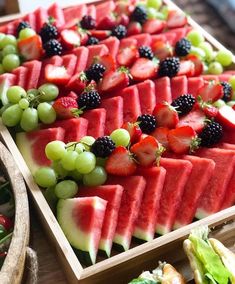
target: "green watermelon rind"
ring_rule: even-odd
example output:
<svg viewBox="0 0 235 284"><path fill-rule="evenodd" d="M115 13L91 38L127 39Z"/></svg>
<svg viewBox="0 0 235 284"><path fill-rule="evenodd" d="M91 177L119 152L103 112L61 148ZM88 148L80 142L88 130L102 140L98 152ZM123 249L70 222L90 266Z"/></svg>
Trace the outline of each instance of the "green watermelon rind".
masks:
<svg viewBox="0 0 235 284"><path fill-rule="evenodd" d="M109 257L110 257L111 253L112 244L112 240L108 240L108 239L101 238L99 244L99 250L100 250L105 253L106 256Z"/></svg>
<svg viewBox="0 0 235 284"><path fill-rule="evenodd" d="M195 217L198 219L202 219L209 216L210 214L210 213L201 208L198 208L196 212Z"/></svg>
<svg viewBox="0 0 235 284"><path fill-rule="evenodd" d="M125 237L125 236L115 233L114 239L113 242L121 248L121 250L125 251L129 250L130 245L130 241L126 238Z"/></svg>
<svg viewBox="0 0 235 284"><path fill-rule="evenodd" d="M156 232L156 233L160 235L164 235L172 231L170 229L169 227L165 225L166 226L158 224L157 223Z"/></svg>
<svg viewBox="0 0 235 284"><path fill-rule="evenodd" d="M140 228L136 227L133 234L134 237L144 241L150 241L154 239L153 235L146 230L146 231Z"/></svg>

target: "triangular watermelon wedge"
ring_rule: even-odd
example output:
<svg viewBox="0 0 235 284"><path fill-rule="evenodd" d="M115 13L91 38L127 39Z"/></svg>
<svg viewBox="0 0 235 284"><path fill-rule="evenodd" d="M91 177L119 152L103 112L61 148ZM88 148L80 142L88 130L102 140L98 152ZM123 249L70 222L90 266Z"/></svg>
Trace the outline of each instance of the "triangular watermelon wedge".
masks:
<svg viewBox="0 0 235 284"><path fill-rule="evenodd" d="M54 18L55 22L54 24L55 24L58 29L61 29L65 24L64 13L61 7L55 2L56 3L54 3L49 7L47 11L49 16Z"/></svg>
<svg viewBox="0 0 235 284"><path fill-rule="evenodd" d="M25 89L26 87L27 82L28 78L27 79L28 75L28 68L27 68L23 66L20 66L15 69L14 69L12 73L16 75L16 85L20 86Z"/></svg>
<svg viewBox="0 0 235 284"><path fill-rule="evenodd" d="M64 19L65 17L66 29L68 24L68 27L69 27L73 26L82 19L83 16L87 14L87 8L86 4L81 4L79 5L78 5L64 9ZM71 23L72 20L74 24L72 25L69 23ZM70 26L69 25L70 24Z"/></svg>
<svg viewBox="0 0 235 284"><path fill-rule="evenodd" d="M155 89L156 103L161 103L165 101L166 102L170 103L172 102L172 98L171 91L170 81L169 77L163 77L154 81L155 85Z"/></svg>
<svg viewBox="0 0 235 284"><path fill-rule="evenodd" d="M140 104L141 108L141 113L144 114L152 114L154 108L156 104L155 87L154 83L150 80L146 80L146 81L140 83L136 85L138 89L139 95Z"/></svg>
<svg viewBox="0 0 235 284"><path fill-rule="evenodd" d="M26 90L32 89L33 88L37 88L42 66L42 62L41 62L37 60L31 60L33 61L25 62L23 66L26 66L24 67L28 68L28 73L27 77Z"/></svg>
<svg viewBox="0 0 235 284"><path fill-rule="evenodd" d="M102 44L106 45L107 49L108 47L109 53L114 58L116 58L118 51L120 43L120 41L115 37L110 37L100 42Z"/></svg>
<svg viewBox="0 0 235 284"><path fill-rule="evenodd" d="M82 46L80 47L74 48L72 52L77 56L77 63L75 68L75 72L73 73L81 73L79 72L84 71L87 65L88 55L89 55L89 51L87 47Z"/></svg>
<svg viewBox="0 0 235 284"><path fill-rule="evenodd" d="M135 85L124 89L122 90L121 96L123 99L123 122L136 122L137 117L141 114L141 108L140 103L138 90L136 86Z"/></svg>
<svg viewBox="0 0 235 284"><path fill-rule="evenodd" d="M172 100L174 100L180 96L188 93L187 78L186 76L177 76L171 79L171 88Z"/></svg>
<svg viewBox="0 0 235 284"><path fill-rule="evenodd" d="M0 76L0 99L3 105L9 104L8 103L8 99L6 94L9 87L15 84L16 80L16 75L8 73L6 73L1 75Z"/></svg>
<svg viewBox="0 0 235 284"><path fill-rule="evenodd" d="M88 121L87 135L91 136L95 138L96 138L100 137L104 135L105 128L106 114L106 110L102 108L98 108L100 109L96 109L85 111L82 117Z"/></svg>
<svg viewBox="0 0 235 284"><path fill-rule="evenodd" d="M114 1L104 1L106 2L97 5L96 8L96 19L98 25L99 23L105 16L110 14L115 9L115 5Z"/></svg>
<svg viewBox="0 0 235 284"><path fill-rule="evenodd" d="M100 56L104 55L109 54L109 50L106 45L102 44L96 44L98 45L94 45L88 46L89 53L87 61L87 68L91 66L89 65L92 65L96 56L100 57Z"/></svg>
<svg viewBox="0 0 235 284"><path fill-rule="evenodd" d="M198 91L204 84L204 80L200 77L194 77L186 79L188 80L188 93L194 95L192 96L196 96Z"/></svg>

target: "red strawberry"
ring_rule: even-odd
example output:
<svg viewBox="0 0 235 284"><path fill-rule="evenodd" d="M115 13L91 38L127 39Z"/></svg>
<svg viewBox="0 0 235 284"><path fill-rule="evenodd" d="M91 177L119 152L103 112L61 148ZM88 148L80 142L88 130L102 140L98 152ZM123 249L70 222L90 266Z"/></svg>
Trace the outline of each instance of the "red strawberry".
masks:
<svg viewBox="0 0 235 284"><path fill-rule="evenodd" d="M185 154L194 150L197 148L199 144L196 133L192 127L188 126L183 126L178 128L170 130L168 134L168 141L170 149L175 153L180 154Z"/></svg>
<svg viewBox="0 0 235 284"><path fill-rule="evenodd" d="M204 86L203 86L198 90L196 98L200 97L204 102L212 102L212 103L223 97L223 89L222 85L219 84L213 81L207 82L208 81L204 82Z"/></svg>
<svg viewBox="0 0 235 284"><path fill-rule="evenodd" d="M160 142L165 148L168 148L168 140L167 136L168 136L169 129L165 127L158 127L154 130L155 131L151 133L151 136L155 137L159 143Z"/></svg>
<svg viewBox="0 0 235 284"><path fill-rule="evenodd" d="M178 10L171 10L170 12L169 10L167 21L167 27L171 29L172 28L177 28L182 27L187 24L187 18L185 14Z"/></svg>
<svg viewBox="0 0 235 284"><path fill-rule="evenodd" d="M75 92L78 94L81 94L86 87L88 81L86 76L84 72L82 72L80 73L75 75L71 77L67 85L66 84L66 88Z"/></svg>
<svg viewBox="0 0 235 284"><path fill-rule="evenodd" d="M148 19L143 25L143 33L156 34L161 33L165 27L166 26L166 22L158 19Z"/></svg>
<svg viewBox="0 0 235 284"><path fill-rule="evenodd" d="M127 48L120 49L117 55L117 63L121 66L126 66L128 67L133 64L136 59L138 58L139 54L139 53L136 47L135 46L131 46L129 47L125 47Z"/></svg>
<svg viewBox="0 0 235 284"><path fill-rule="evenodd" d="M235 110L231 107L226 105L219 108L217 117L217 121L221 123L224 127L229 128L235 129Z"/></svg>
<svg viewBox="0 0 235 284"><path fill-rule="evenodd" d="M153 114L155 116L157 121L157 125L161 127L165 127L171 129L171 128L175 128L178 122L179 122L179 118L178 113L175 108L170 105L166 102L162 102L164 103L157 103L154 109Z"/></svg>
<svg viewBox="0 0 235 284"><path fill-rule="evenodd" d="M130 36L140 34L142 31L142 27L140 23L138 22L131 22L128 27L127 32L127 36Z"/></svg>
<svg viewBox="0 0 235 284"><path fill-rule="evenodd" d="M142 132L140 128L138 123L135 123L127 122L122 125L122 128L126 129L129 132L130 136L130 140L131 144L135 143L139 141L142 134Z"/></svg>
<svg viewBox="0 0 235 284"><path fill-rule="evenodd" d="M100 40L103 40L107 38L111 35L111 31L107 30L89 30L89 34L94 37L95 37Z"/></svg>
<svg viewBox="0 0 235 284"><path fill-rule="evenodd" d="M41 37L37 35L34 35L34 36L24 39L18 41L18 45L19 53L25 60L31 60L40 59L43 54L43 51Z"/></svg>
<svg viewBox="0 0 235 284"><path fill-rule="evenodd" d="M80 38L79 34L75 31L74 30L64 29L66 30L62 30L60 36L61 34L61 42L63 46L67 49L72 49L76 47L80 46Z"/></svg>
<svg viewBox="0 0 235 284"><path fill-rule="evenodd" d="M119 68L119 69L105 73L101 82L100 86L100 90L103 92L108 92L120 90L128 86L130 78L129 77L129 72L127 69L123 68Z"/></svg>
<svg viewBox="0 0 235 284"><path fill-rule="evenodd" d="M67 72L66 68L62 66L56 66L51 64L47 64L45 68L45 77L46 81L52 83L60 85L65 85L69 82L70 78L70 76Z"/></svg>
<svg viewBox="0 0 235 284"><path fill-rule="evenodd" d="M68 97L60 97L60 98L56 100L53 104L53 108L54 108L58 117L62 119L66 119L71 118L75 116L74 111L78 110L78 106L77 102L74 98Z"/></svg>
<svg viewBox="0 0 235 284"><path fill-rule="evenodd" d="M117 21L117 25L121 25L119 24L126 26L126 27L128 26L130 22L130 17L129 19L128 15L124 14L120 14L119 16L118 14L116 21Z"/></svg>
<svg viewBox="0 0 235 284"><path fill-rule="evenodd" d="M167 42L166 42L159 40L157 41L155 41L152 45L152 50L157 58L160 60L162 60L168 57L174 56L173 55L173 49L171 45Z"/></svg>
<svg viewBox="0 0 235 284"><path fill-rule="evenodd" d="M205 106L203 109L203 111L207 117L212 118L213 118L217 117L218 113L218 108L215 107L211 105L207 105L209 106Z"/></svg>
<svg viewBox="0 0 235 284"><path fill-rule="evenodd" d="M126 176L131 175L135 172L137 167L135 162L130 153L126 148L122 146L118 146L112 153L108 158L106 162L105 168L108 174L123 176Z"/></svg>
<svg viewBox="0 0 235 284"><path fill-rule="evenodd" d="M141 166L152 166L159 158L162 152L162 148L160 144L158 142L153 136L147 135L147 136L140 140L141 141L137 143L132 146L130 150L135 155L138 162Z"/></svg>
<svg viewBox="0 0 235 284"><path fill-rule="evenodd" d="M97 30L110 30L117 25L116 17L115 17L113 13L111 13L109 14L104 16L98 24L97 26Z"/></svg>
<svg viewBox="0 0 235 284"><path fill-rule="evenodd" d="M139 60L138 58L132 67L131 66L130 73L134 80L138 81L150 79L156 77L157 71L157 64L155 60L150 60L146 58L139 58Z"/></svg>
<svg viewBox="0 0 235 284"><path fill-rule="evenodd" d="M116 68L116 64L115 60L111 54L104 54L106 55L98 56L94 57L94 59L93 63L99 63L106 67L105 71L106 73L110 71L114 71Z"/></svg>
<svg viewBox="0 0 235 284"><path fill-rule="evenodd" d="M177 127L188 126L189 126L194 129L197 133L201 132L205 125L206 116L204 112L203 111L199 109L194 109L196 110L192 110L191 112L184 116L180 118L179 123L178 121Z"/></svg>
<svg viewBox="0 0 235 284"><path fill-rule="evenodd" d="M188 60L192 61L194 65L194 72L193 76L198 76L202 74L203 72L203 64L201 60L196 56L191 54L190 54L185 58Z"/></svg>
<svg viewBox="0 0 235 284"><path fill-rule="evenodd" d="M194 63L190 60L184 60L180 61L180 69L177 74L177 76L180 76L184 75L188 77L190 77L194 76L195 72L195 67Z"/></svg>

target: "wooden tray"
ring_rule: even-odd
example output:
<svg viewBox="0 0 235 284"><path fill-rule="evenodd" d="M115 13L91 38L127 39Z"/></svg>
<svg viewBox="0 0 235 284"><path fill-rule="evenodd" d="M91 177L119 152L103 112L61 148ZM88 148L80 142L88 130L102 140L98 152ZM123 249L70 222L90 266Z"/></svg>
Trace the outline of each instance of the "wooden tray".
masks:
<svg viewBox="0 0 235 284"><path fill-rule="evenodd" d="M92 266L85 268L80 264L73 250L62 231L55 217L47 203L41 191L35 183L31 174L12 137L7 129L0 121L0 135L7 145L23 175L33 199L40 218L48 236L56 250L65 272L69 283L109 283L110 280L114 284L126 283L132 278L140 274L142 270L147 269L155 268L158 260L167 260L173 263L178 263L181 271L182 269L187 276L187 280L191 279L190 271L182 249L182 240L187 237L191 229L206 224L213 227L222 225L226 222L233 222L235 219L235 206L215 214L165 235L157 238L152 241L134 247L128 251L115 255L108 259L103 260ZM217 49L225 48L216 40L191 19L189 19L189 23L195 28L200 30L207 40ZM176 9L180 9L169 0L165 0L166 4ZM225 226L224 231L231 236L230 232L234 231L229 226ZM1 22L12 20L20 16L18 15L6 18ZM99 1L92 1L94 3Z"/></svg>

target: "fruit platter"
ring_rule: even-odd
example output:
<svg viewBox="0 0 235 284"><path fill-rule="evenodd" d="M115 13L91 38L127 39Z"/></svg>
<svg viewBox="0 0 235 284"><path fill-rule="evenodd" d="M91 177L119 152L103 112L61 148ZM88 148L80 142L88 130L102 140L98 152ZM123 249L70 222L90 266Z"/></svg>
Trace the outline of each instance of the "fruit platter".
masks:
<svg viewBox="0 0 235 284"><path fill-rule="evenodd" d="M140 271L158 257L178 247L193 229L203 224L213 227L232 221L235 215L235 124L235 60L233 55L171 2L158 0L120 1L96 1L92 3L63 7L53 4L48 9L40 8L26 15L20 15L0 25L0 40L1 60L0 67L1 137L6 143L23 175L49 237L56 249L70 283L103 283L108 280L123 284L132 278L128 271ZM175 258L183 257L180 253Z"/></svg>

